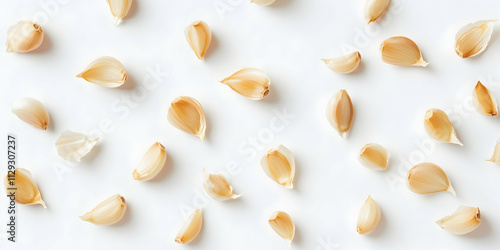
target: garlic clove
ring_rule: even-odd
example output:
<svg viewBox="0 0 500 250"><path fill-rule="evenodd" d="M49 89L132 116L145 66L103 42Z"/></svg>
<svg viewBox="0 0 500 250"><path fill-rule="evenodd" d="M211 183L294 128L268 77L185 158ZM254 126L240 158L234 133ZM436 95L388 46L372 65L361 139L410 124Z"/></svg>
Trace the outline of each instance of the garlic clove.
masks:
<svg viewBox="0 0 500 250"><path fill-rule="evenodd" d="M496 143L494 150L493 156L488 160L486 160L494 163L500 164L500 141L499 139Z"/></svg>
<svg viewBox="0 0 500 250"><path fill-rule="evenodd" d="M463 235L471 232L479 226L481 222L481 218L480 211L478 207L459 207L454 213L441 219L436 222L440 227L454 234L459 235Z"/></svg>
<svg viewBox="0 0 500 250"><path fill-rule="evenodd" d="M23 97L25 98L20 98L15 101L12 106L12 111L18 118L31 125L43 130L47 129L50 120L49 115L44 105L39 101L33 98L29 97Z"/></svg>
<svg viewBox="0 0 500 250"><path fill-rule="evenodd" d="M213 174L204 169L204 173L203 184L204 189L209 196L216 200L223 201L230 199L235 199L241 196L233 193L233 189L224 176L220 174Z"/></svg>
<svg viewBox="0 0 500 250"><path fill-rule="evenodd" d="M418 66L425 67L428 63L423 60L422 55L418 46L413 41L408 38L400 36L389 38L382 42L380 49L382 56L382 60L387 63L390 64L402 66Z"/></svg>
<svg viewBox="0 0 500 250"><path fill-rule="evenodd" d="M275 211L270 217L268 221L268 222L273 230L282 238L286 240L289 245L290 245L294 237L295 231L295 226L290 215L284 212L280 211Z"/></svg>
<svg viewBox="0 0 500 250"><path fill-rule="evenodd" d="M360 234L369 234L373 232L376 228L381 218L381 212L378 206L371 196L368 196L365 202L361 208L359 214L358 213L357 232Z"/></svg>
<svg viewBox="0 0 500 250"><path fill-rule="evenodd" d="M200 232L202 227L203 221L203 219L202 214L200 209L196 209L188 218L183 225L179 231L175 239L175 242L179 244L186 244L190 242L195 239Z"/></svg>
<svg viewBox="0 0 500 250"><path fill-rule="evenodd" d="M277 0L250 0L250 2L258 5L262 5L265 6L270 5L276 1Z"/></svg>
<svg viewBox="0 0 500 250"><path fill-rule="evenodd" d="M368 23L369 24L377 20L387 9L390 3L390 0L366 0L364 10L364 14L365 18Z"/></svg>
<svg viewBox="0 0 500 250"><path fill-rule="evenodd" d="M267 175L273 180L279 184L289 189L293 189L293 181L295 173L295 164L293 155L291 151L282 145L279 145L277 149L270 149L262 159L261 161L261 165Z"/></svg>
<svg viewBox="0 0 500 250"><path fill-rule="evenodd" d="M377 144L373 143L369 143L364 146L363 147L360 152L359 159L362 164L367 167L376 170L386 170L388 165L389 158L390 156L387 150L383 147Z"/></svg>
<svg viewBox="0 0 500 250"><path fill-rule="evenodd" d="M68 161L80 161L82 157L89 153L96 144L100 137L92 136L71 131L69 130L62 132L55 144L59 156Z"/></svg>
<svg viewBox="0 0 500 250"><path fill-rule="evenodd" d="M167 154L164 147L161 143L157 142L152 145L142 158L140 162L138 167L134 170L132 175L135 180L142 181L147 181L152 179L160 173L164 166L167 158Z"/></svg>
<svg viewBox="0 0 500 250"><path fill-rule="evenodd" d="M31 51L37 49L41 44L43 40L44 33L40 25L37 23L29 21L20 21L13 26L9 28L7 36L7 52L13 52L22 53Z"/></svg>
<svg viewBox="0 0 500 250"><path fill-rule="evenodd" d="M332 126L336 129L343 138L346 138L346 134L350 128L352 123L353 115L353 106L350 97L346 91L342 89L333 96L330 100L327 107L327 116L328 120Z"/></svg>
<svg viewBox="0 0 500 250"><path fill-rule="evenodd" d="M498 110L497 103L495 96L491 94L489 90L479 81L475 87L473 94L473 102L474 106L478 112L486 116L495 116L498 114Z"/></svg>
<svg viewBox="0 0 500 250"><path fill-rule="evenodd" d="M204 56L210 45L212 36L208 24L203 21L196 21L186 27L185 32L186 39L188 43L198 58L198 59L202 60Z"/></svg>
<svg viewBox="0 0 500 250"><path fill-rule="evenodd" d="M407 178L410 190L418 194L427 194L439 192L447 191L455 195L455 192L445 172L440 167L435 164L431 163L419 163L409 170Z"/></svg>
<svg viewBox="0 0 500 250"><path fill-rule="evenodd" d="M117 25L121 23L123 18L127 15L130 9L132 4L132 0L107 0L109 6L112 14L114 18L113 23L113 24Z"/></svg>
<svg viewBox="0 0 500 250"><path fill-rule="evenodd" d="M113 57L106 56L97 59L90 63L86 69L75 77L84 78L87 81L104 87L113 88L121 86L126 80L128 77L124 67L122 63Z"/></svg>
<svg viewBox="0 0 500 250"><path fill-rule="evenodd" d="M487 46L492 34L493 30L493 26L496 20L482 20L463 26L457 33L455 37L456 42L455 45L455 52L459 57L464 58L472 57L484 51Z"/></svg>
<svg viewBox="0 0 500 250"><path fill-rule="evenodd" d="M193 98L185 96L180 96L173 101L168 111L168 121L175 127L180 130L190 134L198 136L202 141L205 138L206 124L205 114L201 105L198 101Z"/></svg>
<svg viewBox="0 0 500 250"><path fill-rule="evenodd" d="M117 194L105 200L99 204L89 212L81 216L80 215L80 219L84 221L90 222L97 225L109 225L113 224L117 222L124 216L127 206L125 198L121 195Z"/></svg>
<svg viewBox="0 0 500 250"><path fill-rule="evenodd" d="M361 61L361 56L358 50L347 55L340 57L329 59L322 59L329 68L333 71L340 73L347 74L351 73L357 69Z"/></svg>
<svg viewBox="0 0 500 250"><path fill-rule="evenodd" d="M4 180L4 185L6 189L7 194L15 193L14 197L16 202L20 204L29 204L27 205L35 204L39 204L46 208L44 201L42 200L40 192L36 183L32 177L31 173L27 170L22 168L18 168L11 172L10 170Z"/></svg>
<svg viewBox="0 0 500 250"><path fill-rule="evenodd" d="M446 113L439 109L430 109L426 111L424 119L424 123L425 129L429 136L436 140L440 142L457 144L463 146L457 137L454 129Z"/></svg>
<svg viewBox="0 0 500 250"><path fill-rule="evenodd" d="M263 98L268 95L269 91L270 80L264 72L258 69L252 68L246 68L236 72L230 76L220 82L228 86L236 92L241 95L253 100L259 100Z"/></svg>

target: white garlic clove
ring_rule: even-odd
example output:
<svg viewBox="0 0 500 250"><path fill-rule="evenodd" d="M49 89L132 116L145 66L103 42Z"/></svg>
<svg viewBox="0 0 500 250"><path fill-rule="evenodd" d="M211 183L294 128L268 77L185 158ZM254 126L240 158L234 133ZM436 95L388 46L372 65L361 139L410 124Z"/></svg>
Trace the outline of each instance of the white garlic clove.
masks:
<svg viewBox="0 0 500 250"><path fill-rule="evenodd" d="M210 45L212 36L210 29L207 23L203 21L196 21L186 27L185 32L186 39L188 43L192 49L195 53L199 60L203 59L204 56Z"/></svg>
<svg viewBox="0 0 500 250"><path fill-rule="evenodd" d="M122 63L113 57L106 56L97 59L90 63L86 69L75 77L84 78L87 81L104 87L113 88L121 86L126 80L128 77L124 67Z"/></svg>
<svg viewBox="0 0 500 250"><path fill-rule="evenodd" d="M265 6L270 5L276 1L277 0L250 0L250 2L258 5L262 5Z"/></svg>
<svg viewBox="0 0 500 250"><path fill-rule="evenodd" d="M279 184L289 189L293 189L293 181L295 173L295 164L293 155L291 151L282 145L279 145L277 149L272 149L268 151L261 161L262 167L267 175L273 180Z"/></svg>
<svg viewBox="0 0 500 250"><path fill-rule="evenodd" d="M49 120L49 115L44 105L39 101L33 98L29 97L23 97L25 98L20 98L15 101L12 106L12 112L19 118L29 124L43 130L46 130L49 124L50 118Z"/></svg>
<svg viewBox="0 0 500 250"><path fill-rule="evenodd" d="M117 25L121 23L123 18L127 15L130 9L132 4L132 0L107 0L109 6L112 14L114 18L113 23L113 24Z"/></svg>
<svg viewBox="0 0 500 250"><path fill-rule="evenodd" d="M164 147L161 143L157 142L152 145L142 158L140 162L138 167L134 170L132 175L135 180L142 181L147 181L152 179L160 173L164 166L167 158L167 154Z"/></svg>
<svg viewBox="0 0 500 250"><path fill-rule="evenodd" d="M203 185L204 189L209 196L216 200L223 201L230 199L235 199L241 196L233 193L233 189L224 176L220 174L211 174L208 170L204 169Z"/></svg>
<svg viewBox="0 0 500 250"><path fill-rule="evenodd" d="M125 213L127 207L125 198L121 195L117 194L105 200L99 204L93 209L89 212L81 216L80 215L80 219L84 221L90 222L97 225L110 225L115 223L122 219Z"/></svg>
<svg viewBox="0 0 500 250"><path fill-rule="evenodd" d="M455 52L459 57L464 58L472 57L484 51L487 46L492 34L493 30L493 26L496 20L482 20L463 26L457 33L455 37Z"/></svg>
<svg viewBox="0 0 500 250"><path fill-rule="evenodd" d="M440 192L447 191L455 195L455 192L444 170L435 164L431 163L419 163L409 170L407 178L409 187L412 192L419 194L428 194Z"/></svg>
<svg viewBox="0 0 500 250"><path fill-rule="evenodd" d="M18 168L11 172L7 175L4 180L4 186L8 195L14 192L15 202L22 204L29 204L27 205L35 204L39 204L46 208L45 204L41 197L39 189L31 174L28 170L22 168Z"/></svg>
<svg viewBox="0 0 500 250"><path fill-rule="evenodd" d="M389 38L382 42L380 49L382 56L383 61L389 64L401 66L419 66L424 67L428 65L428 63L424 61L420 50L416 43L410 39L402 36L398 36Z"/></svg>
<svg viewBox="0 0 500 250"><path fill-rule="evenodd" d="M492 156L489 160L486 160L494 163L500 164L500 141L499 139L496 143L494 150L494 152Z"/></svg>
<svg viewBox="0 0 500 250"><path fill-rule="evenodd" d="M327 107L327 116L328 120L332 126L336 129L343 138L346 138L346 135L351 126L354 114L353 106L350 97L345 90L342 89L333 96L330 100Z"/></svg>
<svg viewBox="0 0 500 250"><path fill-rule="evenodd" d="M425 129L429 136L436 140L440 142L457 144L463 147L463 145L459 140L456 135L455 131L447 115L443 110L437 109L430 109L426 111L424 119L424 125Z"/></svg>
<svg viewBox="0 0 500 250"><path fill-rule="evenodd" d="M67 130L62 133L57 140L55 144L59 156L68 161L80 161L82 157L89 153L96 144L100 137L92 136Z"/></svg>
<svg viewBox="0 0 500 250"><path fill-rule="evenodd" d="M495 96L491 94L489 90L479 81L478 82L474 89L473 96L473 102L474 106L478 112L486 116L495 116L498 114L498 110L497 103Z"/></svg>
<svg viewBox="0 0 500 250"><path fill-rule="evenodd" d="M377 20L387 9L390 3L390 0L366 0L364 10L364 15L367 22L369 24Z"/></svg>
<svg viewBox="0 0 500 250"><path fill-rule="evenodd" d="M15 52L22 53L31 51L37 49L41 44L43 40L44 33L40 25L37 23L29 21L20 21L13 26L9 28L7 36L7 52Z"/></svg>
<svg viewBox="0 0 500 250"><path fill-rule="evenodd" d="M173 101L168 111L168 120L173 126L182 131L186 133L198 136L203 141L205 137L206 125L206 120L205 115L203 109L201 105L198 101L193 98L185 96L180 96Z"/></svg>
<svg viewBox="0 0 500 250"><path fill-rule="evenodd" d="M454 213L441 219L436 222L440 227L454 234L459 235L463 235L471 232L479 226L481 222L481 216L480 211L478 207L459 207Z"/></svg>
<svg viewBox="0 0 500 250"><path fill-rule="evenodd" d="M268 221L268 222L273 230L290 245L294 237L295 231L295 226L290 215L284 212L280 211L275 211L270 217Z"/></svg>
<svg viewBox="0 0 500 250"><path fill-rule="evenodd" d="M189 243L197 237L201 230L203 222L203 219L202 214L200 209L196 209L188 218L184 223L183 225L179 231L175 239L175 242L179 244L185 244Z"/></svg>
<svg viewBox="0 0 500 250"><path fill-rule="evenodd" d="M340 73L347 74L351 73L357 69L361 61L361 56L358 50L347 55L340 57L328 59L322 59L329 68L333 71Z"/></svg>
<svg viewBox="0 0 500 250"><path fill-rule="evenodd" d="M259 100L263 98L268 95L269 91L270 80L264 72L258 69L252 68L246 68L236 72L230 76L220 82L228 86L236 92L241 95L253 100Z"/></svg>
<svg viewBox="0 0 500 250"><path fill-rule="evenodd" d="M357 230L358 234L369 234L373 232L376 228L381 218L381 212L378 206L371 196L368 196L363 206L362 206L358 215Z"/></svg>
<svg viewBox="0 0 500 250"><path fill-rule="evenodd" d="M377 144L373 143L369 143L364 146L363 147L360 152L359 159L362 164L367 167L376 170L386 170L388 165L390 155L387 150L383 147Z"/></svg>

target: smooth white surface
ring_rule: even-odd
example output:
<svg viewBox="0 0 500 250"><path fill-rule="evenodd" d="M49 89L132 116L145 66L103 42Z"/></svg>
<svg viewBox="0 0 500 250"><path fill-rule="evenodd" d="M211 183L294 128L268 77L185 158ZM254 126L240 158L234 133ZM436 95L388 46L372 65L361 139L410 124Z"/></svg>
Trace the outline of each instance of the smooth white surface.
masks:
<svg viewBox="0 0 500 250"><path fill-rule="evenodd" d="M7 132L18 134L18 166L31 170L48 207L18 205L19 219L18 243L6 243L4 226L0 227L0 249L290 249L269 227L266 220L276 209L288 212L295 221L297 231L291 249L496 249L500 243L499 165L484 161L492 155L494 143L500 136L500 117L483 117L472 109L470 98L473 87L479 79L499 97L500 75L498 69L500 46L500 27L496 27L490 44L483 54L466 60L459 58L453 48L455 31L470 21L500 18L498 1L392 1L391 11L367 30L363 16L363 1L279 0L271 6L263 7L236 0L182 1L136 1L130 14L120 26L114 26L106 1L66 1L46 10L42 5L48 0L0 2L0 41L5 41L8 28L19 20L38 17L47 35L41 49L29 54L9 54L0 49L1 138L4 146ZM166 121L166 111L170 102L179 95L193 96L202 104L208 119L207 139L203 141L177 130ZM446 171L457 193L457 197L444 193L423 196L412 193L405 186L405 174L412 165L424 161L435 162ZM81 132L94 131L109 122L113 129L104 135L96 149L78 164L68 164L57 156L54 143L60 132L69 129ZM408 36L420 46L424 57L431 64L426 68L407 68L388 65L381 61L377 46L385 39L395 35ZM243 66L263 69L272 81L271 94L261 101L249 101L218 82ZM131 78L118 89L106 89L74 77L92 61L103 55L114 56L124 64ZM287 190L271 181L260 167L260 158L270 148L282 144L294 152L297 172L293 190ZM329 124L324 114L328 100L338 89L347 89L356 111L352 129L344 141ZM450 115L464 147L433 143L425 133L422 118L428 108L442 108ZM114 226L98 226L80 221L78 217L114 193L119 193L127 199L129 209L122 222ZM483 218L481 226L469 235L454 236L440 228L433 222L455 211L459 205L480 206ZM10 104L20 96L32 96L43 102L49 110L52 123L49 130L41 131L22 122L10 112ZM233 202L218 202L205 197L202 187L202 169L227 172L230 164L239 166L229 176L236 193L244 194ZM153 182L137 182L132 179L132 173L143 154L156 140L164 144L168 153L166 169ZM183 28L197 19L205 20L213 31L213 42L203 62L198 60L185 41ZM388 172L378 172L363 167L356 159L359 149L368 142L378 143L388 148L392 156ZM204 218L202 233L191 245L179 246L173 239L184 220L186 210L202 206ZM369 194L382 209L382 221L371 236L359 236L355 230L357 213ZM355 74L341 75L330 71L320 59L341 55L348 45L357 47L362 55L362 65ZM150 84L153 76L146 69L156 67L169 74L160 78L160 83L143 92L145 79ZM276 120L275 109L296 115L286 126ZM7 200L3 194L0 199L0 222L7 221ZM250 146L250 139L263 135L257 148ZM1 163L5 172L5 147L1 146ZM134 100L129 108L120 100L128 97ZM265 137L273 127L272 138Z"/></svg>

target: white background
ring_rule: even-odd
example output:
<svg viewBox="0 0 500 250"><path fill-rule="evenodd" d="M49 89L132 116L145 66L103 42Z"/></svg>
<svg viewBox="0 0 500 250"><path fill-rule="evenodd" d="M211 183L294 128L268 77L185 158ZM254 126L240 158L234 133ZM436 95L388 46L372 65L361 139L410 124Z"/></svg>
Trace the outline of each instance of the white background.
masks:
<svg viewBox="0 0 500 250"><path fill-rule="evenodd" d="M105 0L75 1L22 0L0 2L0 41L6 41L7 29L21 19L39 19L46 35L40 50L25 54L7 54L4 47L0 51L1 136L5 139L8 132L18 135L18 165L32 172L48 207L18 205L18 243L6 242L5 225L0 228L0 249L290 249L270 228L266 219L276 210L288 211L297 226L292 249L496 249L500 243L499 166L487 161L500 134L499 117L484 117L471 108L470 98L473 87L479 79L500 98L500 74L498 70L500 47L500 27L496 27L490 44L484 53L474 58L461 59L454 52L454 35L461 26L477 20L500 18L500 1L392 1L391 10L368 29L362 16L363 1L317 0L278 0L273 6L265 7L238 0L135 1L127 20L115 27ZM166 112L171 101L181 95L193 96L202 104L208 119L207 139L203 141L177 130L166 121ZM449 193L418 195L407 190L405 176L410 166L423 161L435 162L446 171L457 193L455 198ZM61 131L96 132L103 123L111 123L111 131L105 131L99 145L78 164L66 163L57 156L54 143ZM272 81L271 93L261 101L253 101L240 96L217 81L244 67L256 67L266 72ZM427 68L398 67L381 62L378 46L384 39L396 35L405 35L417 43L429 64ZM107 89L74 77L93 60L106 55L116 57L124 64L130 78L121 88ZM270 180L259 166L264 152L282 143L294 153L297 171L293 190L287 190ZM329 98L340 89L346 89L355 105L355 118L347 139L343 140L326 120L325 111ZM450 115L463 146L432 143L424 131L423 116L428 108L442 108ZM114 226L95 226L77 218L116 192L122 194L128 202L128 210L123 220ZM451 213L460 205L479 206L482 213L482 223L476 231L464 236L455 236L440 228L433 222ZM143 154L156 140L165 145L169 157L163 173L152 182L134 182L131 174ZM47 131L38 130L19 120L10 110L11 103L21 96L32 96L43 102L49 111L52 123ZM236 192L244 195L233 202L219 202L206 198L202 188L202 168L226 172ZM205 20L213 31L213 41L204 61L198 60L185 41L184 28L194 20ZM376 142L388 148L392 156L388 172L376 172L362 166L357 160L359 149L368 142ZM376 231L370 236L359 236L355 230L358 211L368 195L372 195L382 210L382 219ZM185 212L197 206L203 207L204 225L199 237L189 245L176 245L174 238L185 217ZM341 75L329 70L320 59L339 56L353 47L362 53L362 65L353 75ZM287 125L268 134L277 109L295 115ZM148 68L169 73L147 91L143 79L152 80ZM7 198L0 198L0 216L2 224L7 221ZM2 173L6 172L5 146L1 146ZM133 107L128 107L120 100L131 97ZM250 146L251 137L257 138L258 147ZM239 166L228 173L231 163Z"/></svg>

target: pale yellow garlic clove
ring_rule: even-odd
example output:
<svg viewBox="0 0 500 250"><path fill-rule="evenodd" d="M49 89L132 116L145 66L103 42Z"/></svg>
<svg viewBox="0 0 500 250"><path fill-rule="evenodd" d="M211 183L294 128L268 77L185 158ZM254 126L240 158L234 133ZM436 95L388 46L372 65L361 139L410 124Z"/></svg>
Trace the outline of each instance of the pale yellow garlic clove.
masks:
<svg viewBox="0 0 500 250"><path fill-rule="evenodd" d="M493 156L487 161L489 161L495 163L500 164L500 141L499 139L496 143L494 150Z"/></svg>
<svg viewBox="0 0 500 250"><path fill-rule="evenodd" d="M332 126L336 129L343 138L346 138L346 135L351 126L354 113L353 112L353 106L350 97L346 91L342 89L333 96L330 100L327 107L327 116L328 120Z"/></svg>
<svg viewBox="0 0 500 250"><path fill-rule="evenodd" d="M200 209L196 209L188 218L184 223L180 230L179 231L175 239L175 242L179 244L186 244L190 242L195 239L200 232L202 227L203 221L203 219L202 214Z"/></svg>
<svg viewBox="0 0 500 250"><path fill-rule="evenodd" d="M132 4L132 0L107 0L109 6L112 14L114 18L113 23L113 24L117 25L121 23L123 18L127 15L130 9Z"/></svg>
<svg viewBox="0 0 500 250"><path fill-rule="evenodd" d="M450 192L455 196L455 192L444 170L435 164L431 163L419 163L409 170L407 178L410 190L418 194L427 194L446 191Z"/></svg>
<svg viewBox="0 0 500 250"><path fill-rule="evenodd" d="M441 219L436 222L440 227L454 234L459 235L463 235L471 232L479 226L481 222L481 218L480 211L478 207L459 207L454 213Z"/></svg>
<svg viewBox="0 0 500 250"><path fill-rule="evenodd" d="M491 94L489 90L479 81L478 82L474 89L473 96L473 102L474 106L478 112L486 116L495 116L498 114L498 110L497 103L495 96Z"/></svg>
<svg viewBox="0 0 500 250"><path fill-rule="evenodd" d="M90 63L84 71L77 75L77 77L85 79L87 81L104 87L113 88L121 86L126 80L128 77L124 67L122 63L113 57L106 56L97 59Z"/></svg>
<svg viewBox="0 0 500 250"><path fill-rule="evenodd" d="M210 29L207 23L203 21L196 21L186 27L185 32L186 39L188 43L200 61L203 58L210 45L212 36Z"/></svg>
<svg viewBox="0 0 500 250"><path fill-rule="evenodd" d="M259 100L268 95L269 91L270 80L264 72L258 69L252 68L246 68L236 72L230 76L220 82L228 86L236 92L241 95L253 100Z"/></svg>
<svg viewBox="0 0 500 250"><path fill-rule="evenodd" d="M388 165L390 155L387 150L383 147L377 144L373 143L369 143L364 146L363 147L360 152L359 159L362 164L367 167L377 170L386 170Z"/></svg>
<svg viewBox="0 0 500 250"><path fill-rule="evenodd" d="M271 227L281 238L285 239L288 244L292 244L291 243L294 237L295 231L295 226L290 215L284 212L280 211L275 211L270 217L268 221Z"/></svg>
<svg viewBox="0 0 500 250"><path fill-rule="evenodd" d="M425 129L429 136L436 140L440 142L457 144L463 146L457 137L454 129L446 113L439 109L430 109L426 111L424 119L424 125Z"/></svg>
<svg viewBox="0 0 500 250"><path fill-rule="evenodd" d="M376 228L381 218L381 212L378 206L371 196L368 196L365 202L361 208L359 214L358 213L357 232L360 234L369 234L373 232Z"/></svg>
<svg viewBox="0 0 500 250"><path fill-rule="evenodd" d="M57 140L55 144L59 156L66 160L71 161L80 161L82 157L89 153L96 144L100 137L92 136L67 130L62 133Z"/></svg>
<svg viewBox="0 0 500 250"><path fill-rule="evenodd" d="M368 23L369 24L377 20L387 9L390 3L390 0L366 0L364 10L364 14L365 18Z"/></svg>
<svg viewBox="0 0 500 250"><path fill-rule="evenodd" d="M389 38L382 42L380 49L382 56L382 60L387 63L390 64L402 66L418 66L425 67L428 63L423 60L422 55L418 46L411 39L400 36Z"/></svg>
<svg viewBox="0 0 500 250"><path fill-rule="evenodd" d="M143 181L147 181L152 179L160 173L164 166L167 158L167 154L164 147L161 143L157 142L152 145L142 158L140 162L138 167L134 170L132 175L135 180Z"/></svg>
<svg viewBox="0 0 500 250"><path fill-rule="evenodd" d="M203 141L205 137L206 125L206 120L205 115L203 109L201 105L198 101L193 98L185 96L180 96L173 101L168 111L168 121L175 127L180 130L190 134L198 136Z"/></svg>
<svg viewBox="0 0 500 250"><path fill-rule="evenodd" d="M125 198L121 195L117 194L105 200L99 204L93 209L89 212L81 216L80 215L80 219L84 221L90 222L97 225L110 225L115 223L119 221L124 216L127 206Z"/></svg>
<svg viewBox="0 0 500 250"><path fill-rule="evenodd" d="M9 28L7 36L7 52L15 52L22 53L31 51L37 49L41 44L43 40L44 33L40 25L37 23L29 21L20 21L13 26Z"/></svg>
<svg viewBox="0 0 500 250"><path fill-rule="evenodd" d="M18 168L11 172L10 170L4 180L4 185L6 189L6 192L9 197L14 193L15 202L22 204L29 204L27 205L35 204L39 204L46 208L44 201L42 200L40 192L36 183L32 177L31 173L27 170L22 168Z"/></svg>
<svg viewBox="0 0 500 250"><path fill-rule="evenodd" d="M276 1L277 0L250 0L250 2L258 5L263 5L265 6L270 5Z"/></svg>
<svg viewBox="0 0 500 250"><path fill-rule="evenodd" d="M293 181L295 173L295 164L293 155L291 151L282 145L279 145L277 149L272 149L268 151L261 161L261 165L267 175L273 180L279 184L289 189L293 189Z"/></svg>
<svg viewBox="0 0 500 250"><path fill-rule="evenodd" d="M361 61L361 57L360 53L357 51L341 57L329 59L322 59L329 68L333 71L340 73L347 74L351 73L357 69Z"/></svg>
<svg viewBox="0 0 500 250"><path fill-rule="evenodd" d="M233 193L233 189L224 176L220 174L213 174L208 171L204 169L203 185L204 189L209 196L216 200L223 201L230 199L235 199L241 196Z"/></svg>
<svg viewBox="0 0 500 250"><path fill-rule="evenodd" d="M493 26L496 20L482 20L463 26L457 33L455 37L456 42L455 45L455 51L460 58L465 58L472 57L484 51L487 46L492 34L493 30Z"/></svg>
<svg viewBox="0 0 500 250"><path fill-rule="evenodd" d="M15 101L12 106L12 111L18 118L31 125L43 130L46 130L49 124L50 118L49 120L49 115L44 105L39 101L33 98L29 97L23 97L25 98L20 98Z"/></svg>

